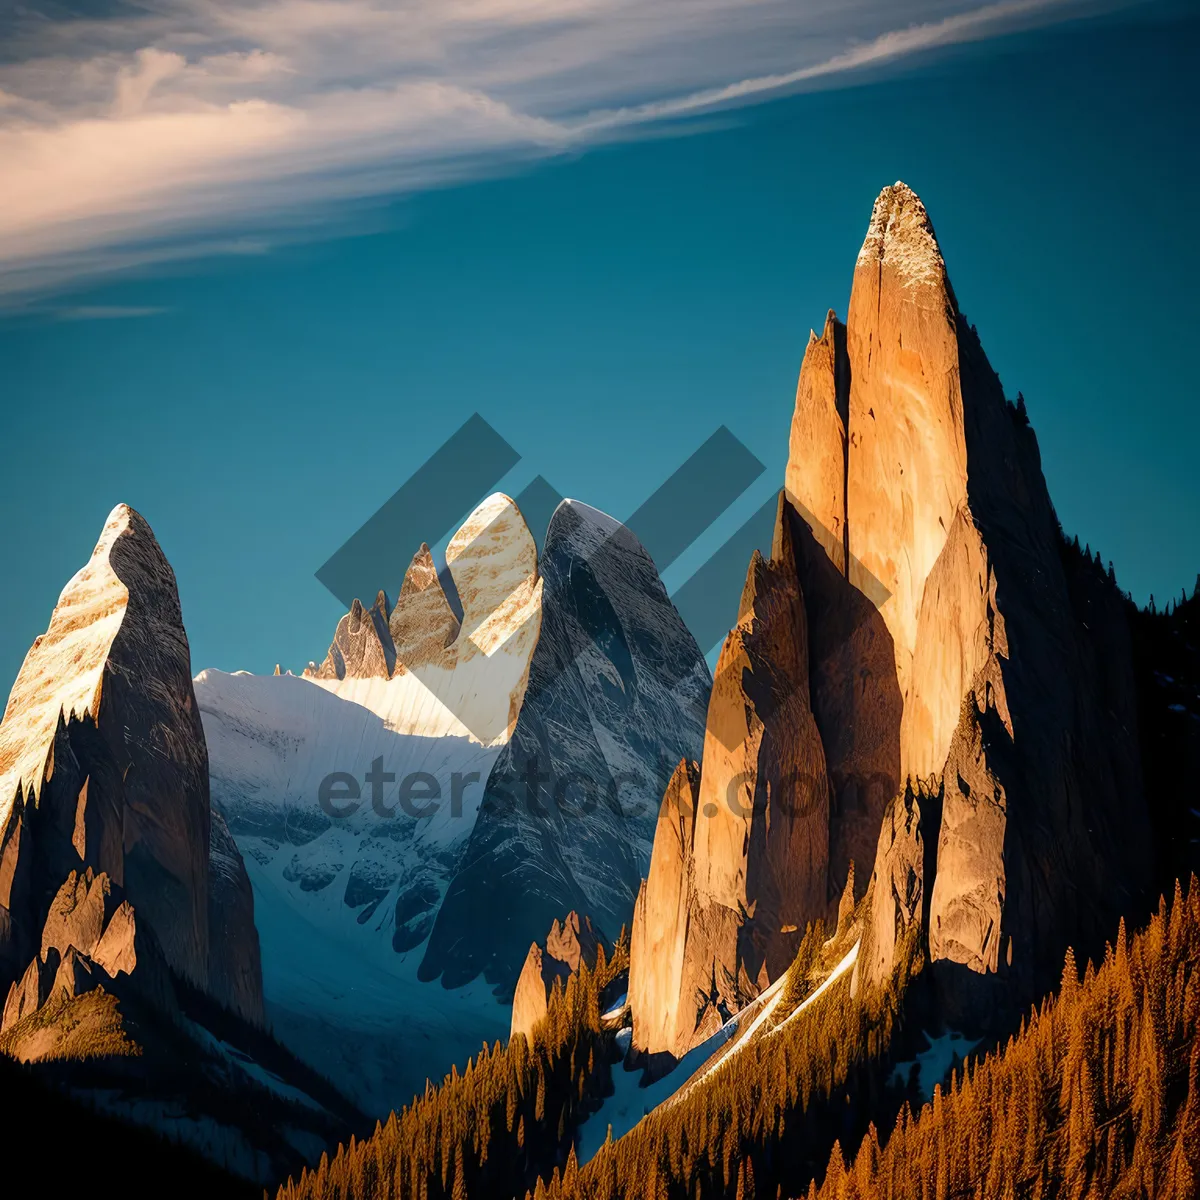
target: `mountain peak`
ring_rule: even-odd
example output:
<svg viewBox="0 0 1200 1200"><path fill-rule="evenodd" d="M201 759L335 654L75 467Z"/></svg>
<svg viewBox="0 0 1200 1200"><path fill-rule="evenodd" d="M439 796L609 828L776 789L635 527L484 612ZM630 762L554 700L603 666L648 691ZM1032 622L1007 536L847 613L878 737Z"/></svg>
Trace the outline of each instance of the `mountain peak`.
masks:
<svg viewBox="0 0 1200 1200"><path fill-rule="evenodd" d="M144 577L170 575L170 569L146 520L126 504L118 504L110 513L88 562L71 578L61 592L47 630L35 640L15 681L0 731L0 821L6 816L19 789L26 799L39 795L48 770L53 770L49 752L60 720L98 716L102 680L112 644L123 624L130 597L129 584ZM124 539L132 540L125 554L115 552Z"/></svg>
<svg viewBox="0 0 1200 1200"><path fill-rule="evenodd" d="M926 208L914 191L900 180L881 191L875 202L867 233L857 259L857 268L876 264L893 267L904 286L945 284L945 264Z"/></svg>

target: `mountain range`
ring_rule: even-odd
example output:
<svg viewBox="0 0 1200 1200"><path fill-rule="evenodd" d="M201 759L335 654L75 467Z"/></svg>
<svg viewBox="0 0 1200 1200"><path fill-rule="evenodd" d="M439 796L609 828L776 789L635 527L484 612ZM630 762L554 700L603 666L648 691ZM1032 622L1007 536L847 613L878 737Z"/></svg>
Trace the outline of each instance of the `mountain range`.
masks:
<svg viewBox="0 0 1200 1200"><path fill-rule="evenodd" d="M632 1195L764 1195L838 1192L843 1150L875 1181L883 1120L908 1130L905 1105L939 1104L948 1070L1020 1032L1023 1014L1061 985L1071 1014L1074 958L1106 962L1106 942L1153 917L1155 900L1196 867L1194 769L1200 757L1199 593L1163 613L1138 610L1091 551L1062 532L1022 398L1009 401L954 293L928 212L900 182L878 195L853 274L848 310L809 337L797 386L771 547L748 562L738 613L711 673L642 543L620 522L573 499L559 503L540 542L506 494L483 498L449 541L442 574L428 546L397 548L400 589L354 600L323 657L297 675L193 670L174 575L144 518L120 504L27 655L0 725L0 1050L98 1115L153 1130L242 1180L286 1185L283 1196ZM1170 924L1163 906L1135 955L1154 962L1160 937L1183 973L1190 926ZM1141 1062L1158 1062L1160 1035L1181 1054L1186 1024L1147 1023ZM1162 1105L1187 1117L1194 1081L1166 1065ZM1019 1195L992 1183L961 1194ZM1173 912L1195 915L1180 891Z"/></svg>

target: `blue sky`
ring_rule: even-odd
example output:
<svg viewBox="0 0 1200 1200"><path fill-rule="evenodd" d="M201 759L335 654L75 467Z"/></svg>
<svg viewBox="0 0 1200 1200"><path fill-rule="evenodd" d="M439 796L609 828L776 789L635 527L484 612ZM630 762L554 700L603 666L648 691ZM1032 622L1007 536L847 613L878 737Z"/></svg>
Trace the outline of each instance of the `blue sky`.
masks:
<svg viewBox="0 0 1200 1200"><path fill-rule="evenodd" d="M1120 581L1139 598L1176 593L1200 572L1200 419L1193 361L1200 253L1191 232L1200 134L1192 81L1199 27L1176 6L1115 7L1098 15L1059 5L1001 5L966 38L972 5L929 5L892 25L879 5L846 5L864 24L857 41L818 5L806 34L763 0L760 36L722 31L731 6L706 0L685 23L630 31L596 0L580 43L557 21L558 76L505 59L513 40L528 49L531 0L511 0L523 23L454 64L462 79L506 98L502 134L430 126L405 144L371 142L379 117L361 108L399 68L337 45L361 73L352 114L328 138L272 145L266 171L226 162L168 163L167 182L88 192L88 178L73 179L80 207L65 214L39 202L67 148L152 125L148 162L162 164L154 139L175 120L237 108L208 92L218 67L199 68L176 24L145 37L114 15L111 45L85 61L66 35L49 50L24 28L0 71L0 114L0 144L22 149L14 177L28 207L0 228L0 381L6 466L0 477L8 584L0 598L0 677L12 678L68 576L84 561L110 507L126 500L148 517L178 573L195 668L298 669L323 653L340 609L312 573L469 414L479 410L524 456L505 486L514 493L539 471L561 490L623 517L721 422L767 464L767 474L667 576L676 585L781 481L795 380L808 332L831 305L844 315L853 263L878 188L901 177L921 194L934 220L958 296L1011 395L1024 390L1062 523L1115 561ZM274 108L327 114L329 85L304 91L304 45L269 49L290 91L272 95ZM862 62L825 71L816 90L743 89L753 102L730 108L711 89L826 64L852 53ZM688 114L672 122L610 115L648 103ZM88 90L106 70L116 98L100 109ZM411 547L400 547L383 585L395 594ZM440 135L461 140L453 163L433 152ZM98 161L141 171L102 142ZM75 62L52 87L45 63ZM146 59L144 41L184 61Z"/></svg>

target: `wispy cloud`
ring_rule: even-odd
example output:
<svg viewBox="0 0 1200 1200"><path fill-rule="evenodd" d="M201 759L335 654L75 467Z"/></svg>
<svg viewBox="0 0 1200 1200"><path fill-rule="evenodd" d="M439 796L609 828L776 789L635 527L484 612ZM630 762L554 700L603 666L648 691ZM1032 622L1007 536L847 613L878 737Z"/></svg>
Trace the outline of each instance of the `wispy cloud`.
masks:
<svg viewBox="0 0 1200 1200"><path fill-rule="evenodd" d="M84 306L66 306L50 310L56 319L66 321L79 321L129 319L160 315L171 311L164 307L146 306L86 305Z"/></svg>
<svg viewBox="0 0 1200 1200"><path fill-rule="evenodd" d="M1062 19L1118 0L788 0L158 0L137 9L114 2L105 16L63 19L56 9L20 9L0 22L7 53L0 74L0 294L25 295L134 262L163 261L224 228L248 229L343 199L402 193L493 169L512 157L547 155L601 138L631 136L638 127L748 102L782 91L836 85L921 53Z"/></svg>

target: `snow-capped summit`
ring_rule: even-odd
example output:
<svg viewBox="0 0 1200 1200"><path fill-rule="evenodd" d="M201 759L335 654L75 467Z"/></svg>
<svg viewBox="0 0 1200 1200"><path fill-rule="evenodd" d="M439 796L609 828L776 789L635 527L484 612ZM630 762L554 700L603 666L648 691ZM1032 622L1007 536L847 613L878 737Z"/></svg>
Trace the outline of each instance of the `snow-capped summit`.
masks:
<svg viewBox="0 0 1200 1200"><path fill-rule="evenodd" d="M396 732L427 736L459 735L490 746L506 742L521 705L541 616L541 592L535 542L514 500L498 492L479 504L452 538L446 552L447 565L463 612L459 622L442 587L427 546L423 544L409 567L395 607L388 613L386 594L381 591L369 611L358 600L340 622L323 665L304 673L323 687L378 714Z"/></svg>
<svg viewBox="0 0 1200 1200"><path fill-rule="evenodd" d="M191 681L190 656L174 574L146 521L126 504L112 509L90 559L63 588L46 632L34 641L11 692L0 731L0 985L6 986L36 952L50 902L70 872L103 874L121 891L157 940L171 968L252 1019L261 1019L262 1004L251 906L239 896L242 861L224 846L217 880L210 879L210 803L207 753ZM226 936L212 940L210 922L220 926ZM236 970L229 955L242 956Z"/></svg>

